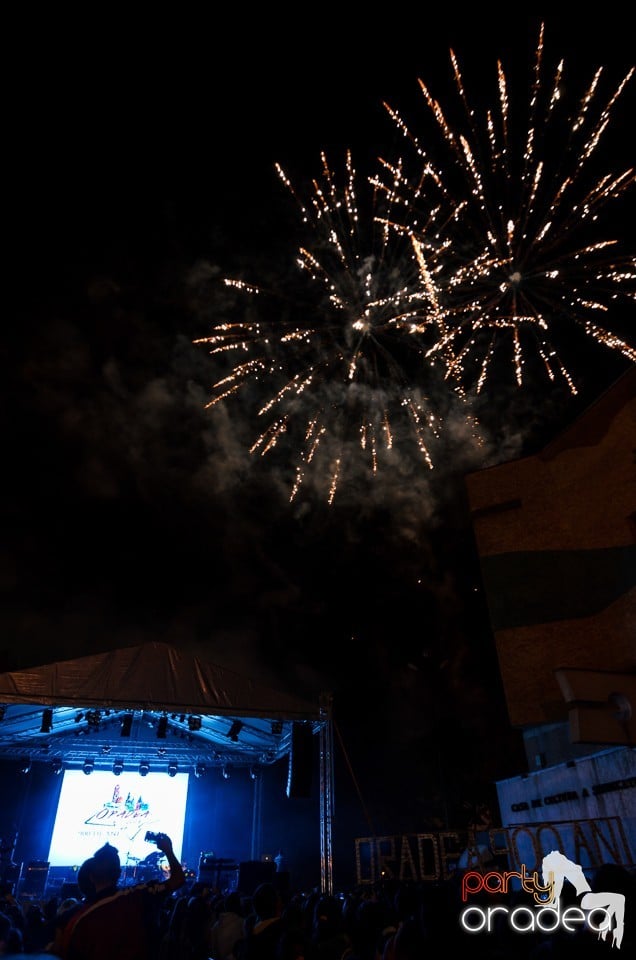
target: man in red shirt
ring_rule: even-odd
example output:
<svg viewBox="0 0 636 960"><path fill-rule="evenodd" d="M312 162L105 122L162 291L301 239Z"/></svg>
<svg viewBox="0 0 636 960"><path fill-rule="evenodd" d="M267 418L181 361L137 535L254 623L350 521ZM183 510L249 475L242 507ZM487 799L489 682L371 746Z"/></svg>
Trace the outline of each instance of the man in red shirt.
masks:
<svg viewBox="0 0 636 960"><path fill-rule="evenodd" d="M128 887L119 887L121 864L117 849L107 843L94 854L90 861L90 877L96 894L73 918L64 956L69 960L151 960L156 956L159 942L161 908L167 896L185 884L184 871L173 850L171 838L159 832L156 837L156 845L166 856L170 872L166 879L154 880Z"/></svg>

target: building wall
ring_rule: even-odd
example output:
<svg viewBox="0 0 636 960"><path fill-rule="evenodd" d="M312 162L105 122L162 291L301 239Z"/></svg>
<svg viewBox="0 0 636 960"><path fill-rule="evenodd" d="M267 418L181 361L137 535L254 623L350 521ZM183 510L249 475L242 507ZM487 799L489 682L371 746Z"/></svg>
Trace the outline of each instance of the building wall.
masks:
<svg viewBox="0 0 636 960"><path fill-rule="evenodd" d="M548 769L500 781L497 786L502 825L511 829L517 848L515 859L530 865L539 864L543 856L555 848L583 866L595 867L605 862L618 863L631 869L636 866L636 747L619 747L597 752L590 756L555 765Z"/></svg>
<svg viewBox="0 0 636 960"><path fill-rule="evenodd" d="M523 728L536 724L558 723L568 719L568 709L556 672L566 669L634 674L636 667L636 368L631 369L569 428L537 454L467 475L466 487L511 725ZM624 726L616 723L616 744L629 742Z"/></svg>

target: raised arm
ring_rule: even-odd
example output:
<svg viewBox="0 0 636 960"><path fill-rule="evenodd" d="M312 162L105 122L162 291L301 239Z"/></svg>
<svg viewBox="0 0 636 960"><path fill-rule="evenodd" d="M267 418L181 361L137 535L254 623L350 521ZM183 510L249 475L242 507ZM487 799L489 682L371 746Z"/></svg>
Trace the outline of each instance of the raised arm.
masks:
<svg viewBox="0 0 636 960"><path fill-rule="evenodd" d="M180 888L185 883L186 877L182 865L175 855L170 837L163 833L157 833L156 846L166 855L170 870L169 878L164 881L167 888L171 891Z"/></svg>

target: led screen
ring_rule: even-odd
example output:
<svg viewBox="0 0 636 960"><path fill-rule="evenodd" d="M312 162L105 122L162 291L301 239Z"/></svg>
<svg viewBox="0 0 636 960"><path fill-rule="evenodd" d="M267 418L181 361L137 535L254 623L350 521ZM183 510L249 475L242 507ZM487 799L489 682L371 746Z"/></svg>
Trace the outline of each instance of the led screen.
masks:
<svg viewBox="0 0 636 960"><path fill-rule="evenodd" d="M143 860L158 847L144 839L147 830L166 833L171 838L177 859L181 856L189 774L183 773L170 777L164 773L148 773L144 778L136 773L122 773L118 778L110 771L94 771L88 776L81 770L66 770L64 776L51 841L48 859L51 866L79 865L107 841L118 849L122 864L136 859Z"/></svg>

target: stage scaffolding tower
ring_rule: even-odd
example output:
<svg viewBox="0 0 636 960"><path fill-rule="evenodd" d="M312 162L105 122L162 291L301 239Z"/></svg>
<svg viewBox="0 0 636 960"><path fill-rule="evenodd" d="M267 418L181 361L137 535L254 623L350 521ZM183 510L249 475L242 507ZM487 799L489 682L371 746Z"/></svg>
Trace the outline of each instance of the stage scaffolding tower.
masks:
<svg viewBox="0 0 636 960"><path fill-rule="evenodd" d="M333 895L333 868L332 829L334 798L334 776L332 694L322 693L320 699L320 784L321 878L321 892L328 895Z"/></svg>

